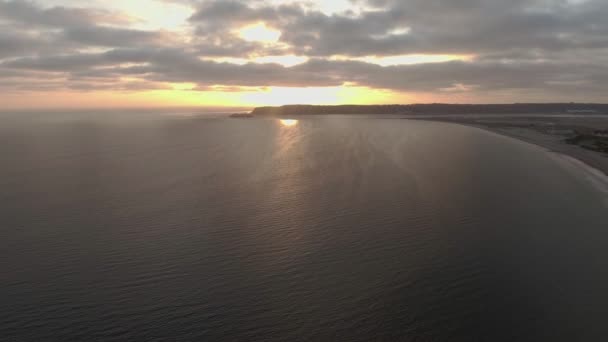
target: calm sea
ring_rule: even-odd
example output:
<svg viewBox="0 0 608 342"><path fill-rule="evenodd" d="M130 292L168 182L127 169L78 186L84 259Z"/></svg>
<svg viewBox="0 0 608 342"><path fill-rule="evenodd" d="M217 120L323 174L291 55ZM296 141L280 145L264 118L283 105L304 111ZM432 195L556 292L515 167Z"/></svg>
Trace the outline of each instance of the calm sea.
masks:
<svg viewBox="0 0 608 342"><path fill-rule="evenodd" d="M65 116L3 116L0 133L0 341L570 341L608 341L608 206L602 185L564 159L536 147L477 129L447 124L392 119L335 117L294 120L232 119L216 116Z"/></svg>

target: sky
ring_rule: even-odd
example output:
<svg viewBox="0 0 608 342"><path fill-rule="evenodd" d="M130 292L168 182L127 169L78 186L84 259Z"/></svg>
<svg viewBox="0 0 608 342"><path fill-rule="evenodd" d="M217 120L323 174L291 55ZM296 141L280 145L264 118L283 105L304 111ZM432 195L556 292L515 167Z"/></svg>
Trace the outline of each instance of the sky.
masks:
<svg viewBox="0 0 608 342"><path fill-rule="evenodd" d="M608 0L315 0L87 0L0 0L0 105L4 108L91 108L209 106L241 107L292 104L472 103L553 102L608 102Z"/></svg>

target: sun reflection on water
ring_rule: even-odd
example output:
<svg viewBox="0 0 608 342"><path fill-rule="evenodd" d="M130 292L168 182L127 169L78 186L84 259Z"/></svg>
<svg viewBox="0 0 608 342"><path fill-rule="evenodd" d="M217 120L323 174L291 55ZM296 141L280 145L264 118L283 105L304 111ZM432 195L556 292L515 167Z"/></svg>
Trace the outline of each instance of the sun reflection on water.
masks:
<svg viewBox="0 0 608 342"><path fill-rule="evenodd" d="M288 127L292 127L298 125L299 121L300 120L290 119L281 119L280 121L281 125Z"/></svg>

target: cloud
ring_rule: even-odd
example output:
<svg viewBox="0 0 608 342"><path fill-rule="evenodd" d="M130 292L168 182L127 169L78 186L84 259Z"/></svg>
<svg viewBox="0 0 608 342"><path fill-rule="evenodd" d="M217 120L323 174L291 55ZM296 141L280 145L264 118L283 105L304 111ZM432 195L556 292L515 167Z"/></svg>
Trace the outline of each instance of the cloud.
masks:
<svg viewBox="0 0 608 342"><path fill-rule="evenodd" d="M79 43L85 45L97 46L118 47L141 45L167 45L172 43L173 38L171 34L163 32L155 32L139 30L97 26L91 26L87 27L80 27L65 29L64 36L66 40Z"/></svg>
<svg viewBox="0 0 608 342"><path fill-rule="evenodd" d="M170 83L192 83L201 91L210 89L232 91L244 87L313 87L352 84L401 92L450 93L473 93L482 95L486 92L536 93L559 99L578 91L597 98L608 89L608 73L605 67L608 59L608 2L601 0L574 1L570 0L436 0L351 0L352 8L329 15L308 2L290 2L279 5L266 1L209 0L205 1L171 1L192 7L192 15L179 32L153 31L138 28L134 15L96 8L42 7L33 2L0 0L0 80L4 80L3 89L24 89L43 86L32 81L37 78L53 81L39 82L49 87L87 90L116 88L120 90L170 87ZM461 54L474 56L473 60L384 66L359 61L366 56L395 56L407 54ZM245 41L236 33L240 27L259 22L282 32L279 42L274 44ZM217 62L217 58L261 60L266 56L292 55L310 57L307 62L289 67L273 64L250 63L243 65Z"/></svg>
<svg viewBox="0 0 608 342"><path fill-rule="evenodd" d="M409 92L460 91L483 89L487 91L537 89L559 90L604 89L608 82L608 74L603 65L581 65L577 63L531 62L512 63L495 61L451 62L393 66L383 67L369 63L350 61L331 61L317 58L290 68L275 64L252 64L238 65L201 60L195 53L186 53L178 49L118 49L102 53L62 55L47 57L34 57L11 60L0 64L0 70L23 70L27 71L65 74L73 80L97 78L112 79L137 76L146 81L161 83L194 83L201 89L217 85L245 87L266 87L273 86L302 87L337 86L347 83L363 86Z"/></svg>
<svg viewBox="0 0 608 342"><path fill-rule="evenodd" d="M54 7L47 9L43 9L28 0L14 1L0 1L0 17L6 20L31 26L62 27L87 26L93 23L122 25L129 24L133 19L129 16L123 14L101 9Z"/></svg>
<svg viewBox="0 0 608 342"><path fill-rule="evenodd" d="M44 38L52 38L52 44L57 44L66 48L70 46L84 48L95 46L111 47L156 44L161 45L170 43L173 38L169 33L139 30L121 26L128 26L137 20L127 15L107 10L98 9L55 7L44 9L37 7L34 3L27 1L0 1L0 20L12 24L13 31L26 32L30 35L19 39L21 43L20 49L24 52L34 52L45 45Z"/></svg>

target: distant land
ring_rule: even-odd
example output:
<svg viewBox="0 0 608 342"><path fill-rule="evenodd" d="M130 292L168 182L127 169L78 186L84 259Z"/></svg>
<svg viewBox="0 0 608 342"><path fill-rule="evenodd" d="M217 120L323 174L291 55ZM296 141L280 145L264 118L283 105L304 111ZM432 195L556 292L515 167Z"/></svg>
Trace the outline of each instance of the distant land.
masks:
<svg viewBox="0 0 608 342"><path fill-rule="evenodd" d="M314 115L343 114L463 114L548 114L569 113L592 114L608 114L608 104L582 103L516 103L514 104L422 104L400 105L342 105L330 106L308 105L289 105L278 107L257 107L250 114L256 116Z"/></svg>

